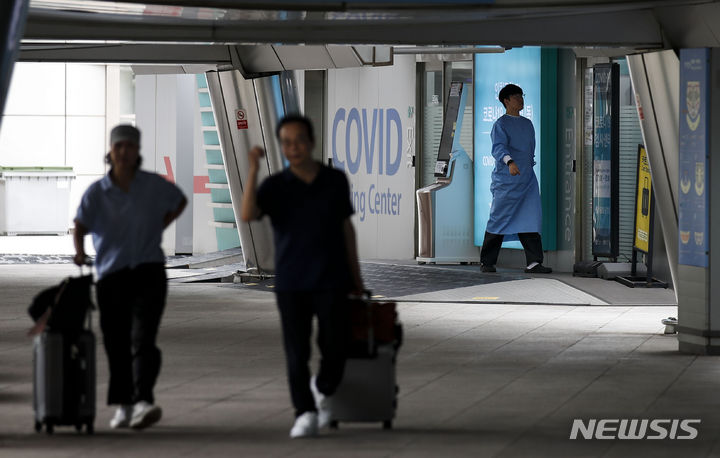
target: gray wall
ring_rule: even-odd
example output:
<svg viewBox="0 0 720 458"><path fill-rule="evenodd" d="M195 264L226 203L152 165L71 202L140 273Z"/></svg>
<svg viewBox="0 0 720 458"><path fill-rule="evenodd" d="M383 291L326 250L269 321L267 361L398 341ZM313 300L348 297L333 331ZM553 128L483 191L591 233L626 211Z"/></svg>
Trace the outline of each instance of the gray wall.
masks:
<svg viewBox="0 0 720 458"><path fill-rule="evenodd" d="M557 204L557 231L557 251L553 267L558 271L571 271L575 260L575 240L578 233L575 226L575 212L576 180L573 163L576 158L577 117L578 113L577 100L577 92L578 76L576 72L576 60L575 53L570 50L561 49L558 53L558 81L557 124L558 167L557 174L558 183Z"/></svg>

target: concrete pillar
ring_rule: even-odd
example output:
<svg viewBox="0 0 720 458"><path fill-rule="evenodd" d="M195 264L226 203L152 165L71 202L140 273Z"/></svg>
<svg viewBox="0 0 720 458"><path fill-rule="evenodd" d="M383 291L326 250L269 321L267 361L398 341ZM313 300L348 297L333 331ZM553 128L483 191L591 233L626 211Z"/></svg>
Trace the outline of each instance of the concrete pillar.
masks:
<svg viewBox="0 0 720 458"><path fill-rule="evenodd" d="M678 295L679 315L678 338L680 351L695 354L720 354L720 281L713 282L713 272L720 272L720 250L711 251L711 233L720 232L720 200L708 197L720 195L720 180L711 180L712 176L720 177L720 160L713 161L713 157L720 157L720 67L720 48L708 49L684 49L680 51L679 156L678 228L679 232L678 257Z"/></svg>
<svg viewBox="0 0 720 458"><path fill-rule="evenodd" d="M3 44L0 48L0 115L2 115L12 75L12 70L20 48L19 44L22 37L25 26L26 18L30 2L27 0L7 0L0 3L0 34ZM0 116L0 123L3 118Z"/></svg>
<svg viewBox="0 0 720 458"><path fill-rule="evenodd" d="M194 75L176 75L177 81L176 122L177 126L176 133L176 166L175 179L176 183L184 192L188 200L188 205L183 213L176 221L175 253L193 253L193 193L194 185L193 181L194 163L194 127L196 107L195 108L196 91Z"/></svg>

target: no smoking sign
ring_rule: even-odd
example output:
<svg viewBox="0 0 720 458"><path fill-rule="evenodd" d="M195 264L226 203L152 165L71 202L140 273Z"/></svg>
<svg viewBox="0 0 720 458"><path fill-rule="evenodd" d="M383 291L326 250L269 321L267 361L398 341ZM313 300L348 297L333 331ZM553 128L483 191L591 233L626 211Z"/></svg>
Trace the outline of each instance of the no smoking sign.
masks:
<svg viewBox="0 0 720 458"><path fill-rule="evenodd" d="M247 115L245 110L243 109L237 109L236 111L236 115L237 129L248 129L248 125L246 117Z"/></svg>

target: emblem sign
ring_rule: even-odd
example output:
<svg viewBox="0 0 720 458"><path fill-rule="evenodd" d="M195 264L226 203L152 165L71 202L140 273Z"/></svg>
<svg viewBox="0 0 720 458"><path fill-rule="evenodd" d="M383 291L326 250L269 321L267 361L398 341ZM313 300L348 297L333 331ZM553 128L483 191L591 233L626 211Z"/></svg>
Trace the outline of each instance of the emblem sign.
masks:
<svg viewBox="0 0 720 458"><path fill-rule="evenodd" d="M691 131L695 131L697 129L700 122L700 108L701 100L700 81L688 81L686 89L686 99L687 111L686 120Z"/></svg>
<svg viewBox="0 0 720 458"><path fill-rule="evenodd" d="M704 191L705 179L705 164L701 162L696 163L695 178L695 191L698 196L702 196Z"/></svg>
<svg viewBox="0 0 720 458"><path fill-rule="evenodd" d="M710 61L710 48L705 48L681 49L680 56L680 96L679 115L681 120L679 127L679 161L678 227L679 233L678 256L678 264L707 268L709 263L709 205L707 187L707 171L710 131L709 119Z"/></svg>

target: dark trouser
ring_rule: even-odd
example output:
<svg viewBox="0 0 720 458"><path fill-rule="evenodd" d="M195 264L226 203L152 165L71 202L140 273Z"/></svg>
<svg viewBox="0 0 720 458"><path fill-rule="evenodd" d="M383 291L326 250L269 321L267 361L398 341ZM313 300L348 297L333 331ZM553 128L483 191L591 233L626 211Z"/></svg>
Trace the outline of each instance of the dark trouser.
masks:
<svg viewBox="0 0 720 458"><path fill-rule="evenodd" d="M541 237L539 233L519 233L518 237L524 249L527 265L529 265L534 262L543 263L543 253ZM504 236L503 234L493 234L486 231L481 251L481 264L489 266L494 266L497 262Z"/></svg>
<svg viewBox="0 0 720 458"><path fill-rule="evenodd" d="M342 378L346 355L346 346L349 336L349 317L347 304L347 294L336 291L316 291L314 292L277 292L276 296L281 319L289 385L292 402L298 416L306 411L317 411L310 387L310 373L309 364L311 352L312 318L317 315L318 326L317 341L321 356L320 365L316 380L318 390L328 396L334 393Z"/></svg>
<svg viewBox="0 0 720 458"><path fill-rule="evenodd" d="M97 294L104 345L108 359L110 376L107 404L132 404L139 401L154 403L153 389L161 367L161 353L156 344L156 338L167 295L167 281L163 264L144 264L132 269L125 269L109 274L97 282Z"/></svg>

